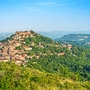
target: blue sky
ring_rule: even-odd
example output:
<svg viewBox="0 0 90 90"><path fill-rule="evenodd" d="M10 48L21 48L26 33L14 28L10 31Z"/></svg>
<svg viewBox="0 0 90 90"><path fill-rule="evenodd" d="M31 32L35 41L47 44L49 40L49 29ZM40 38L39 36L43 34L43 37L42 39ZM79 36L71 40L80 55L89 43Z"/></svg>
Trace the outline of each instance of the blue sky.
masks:
<svg viewBox="0 0 90 90"><path fill-rule="evenodd" d="M19 30L29 30L31 29L37 31L49 31L53 30L68 31L89 31L90 29L90 0L0 0L0 32L11 32Z"/></svg>

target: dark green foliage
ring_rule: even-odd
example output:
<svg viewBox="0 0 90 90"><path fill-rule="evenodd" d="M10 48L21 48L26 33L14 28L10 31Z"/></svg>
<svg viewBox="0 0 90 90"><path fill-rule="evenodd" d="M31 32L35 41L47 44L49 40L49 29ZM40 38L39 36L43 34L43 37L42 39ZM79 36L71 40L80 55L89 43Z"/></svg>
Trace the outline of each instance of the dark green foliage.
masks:
<svg viewBox="0 0 90 90"><path fill-rule="evenodd" d="M39 45L40 41L42 44L49 44L53 42L53 40L50 40L52 39L39 35L41 36L36 35L35 37L29 37L25 39L26 45L31 45L31 42L33 42L38 45Z"/></svg>
<svg viewBox="0 0 90 90"><path fill-rule="evenodd" d="M29 31L33 34L36 33L32 30Z"/></svg>
<svg viewBox="0 0 90 90"><path fill-rule="evenodd" d="M16 48L17 50L21 50L23 48L21 46L17 46Z"/></svg>

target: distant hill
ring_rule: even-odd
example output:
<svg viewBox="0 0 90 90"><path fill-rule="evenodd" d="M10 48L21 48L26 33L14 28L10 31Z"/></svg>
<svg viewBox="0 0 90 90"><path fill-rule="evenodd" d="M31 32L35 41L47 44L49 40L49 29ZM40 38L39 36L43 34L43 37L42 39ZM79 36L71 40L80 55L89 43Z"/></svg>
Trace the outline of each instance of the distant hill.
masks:
<svg viewBox="0 0 90 90"><path fill-rule="evenodd" d="M68 32L60 31L38 31L38 33L39 33L52 39L55 39L61 37L66 34L68 34Z"/></svg>
<svg viewBox="0 0 90 90"><path fill-rule="evenodd" d="M4 32L0 33L0 40L4 40L6 38L11 36L9 35L13 34L8 32L9 33L2 33Z"/></svg>
<svg viewBox="0 0 90 90"><path fill-rule="evenodd" d="M59 30L49 31L45 30L47 31L38 31L38 33L39 33L50 38L54 40L55 39L63 37L64 35L73 34L90 34L90 31L63 31Z"/></svg>
<svg viewBox="0 0 90 90"><path fill-rule="evenodd" d="M75 46L80 46L89 47L90 45L90 34L67 34L69 35L65 35L62 37L55 40L61 43L67 44L71 44Z"/></svg>

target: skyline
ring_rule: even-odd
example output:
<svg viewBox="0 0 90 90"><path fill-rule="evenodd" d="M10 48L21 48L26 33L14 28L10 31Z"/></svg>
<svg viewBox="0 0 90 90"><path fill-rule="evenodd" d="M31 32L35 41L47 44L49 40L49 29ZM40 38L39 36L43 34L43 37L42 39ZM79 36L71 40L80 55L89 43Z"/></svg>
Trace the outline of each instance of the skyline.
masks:
<svg viewBox="0 0 90 90"><path fill-rule="evenodd" d="M35 31L56 31L54 30L63 31L89 31L90 29L90 0L57 0L32 0L34 1L26 0L0 0L0 12L1 10L0 17L0 33L1 31L6 32L12 32L20 30L31 30L31 29Z"/></svg>

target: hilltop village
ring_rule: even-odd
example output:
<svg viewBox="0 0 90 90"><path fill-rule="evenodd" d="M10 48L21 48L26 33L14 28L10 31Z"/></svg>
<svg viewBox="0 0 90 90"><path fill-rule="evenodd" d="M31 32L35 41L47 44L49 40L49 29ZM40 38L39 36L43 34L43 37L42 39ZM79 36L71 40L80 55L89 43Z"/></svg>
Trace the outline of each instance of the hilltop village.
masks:
<svg viewBox="0 0 90 90"><path fill-rule="evenodd" d="M70 44L64 44L56 42L49 38L39 34L31 30L32 31L21 31L17 32L9 37L1 41L0 42L0 86L1 90L25 90L68 90L90 90L90 50L86 48L81 47L73 46Z"/></svg>
<svg viewBox="0 0 90 90"><path fill-rule="evenodd" d="M34 55L36 54L32 55L28 55L27 52L32 50L32 47L35 47L33 46L44 49L46 45L43 45L42 42L39 42L39 44L37 44L33 41L30 41L30 45L26 45L25 39L30 38L36 38L37 35L38 37L41 36L41 35L31 30L32 31L18 31L14 34L9 37L9 39L7 39L7 40L3 42L1 40L0 45L0 61L6 62L9 61L13 60L16 64L20 65L25 63L28 61L26 60L34 57L36 57L38 60L39 56L40 55ZM60 44L62 45L58 44L55 44L51 45L53 44L49 44L47 43L48 46L53 46L53 45L56 47L61 47L68 48L70 50L72 47L72 45L68 44L70 45ZM61 52L56 54L59 56L66 54L64 53L66 52ZM50 52L49 54L52 55L54 54ZM47 55L45 52L43 55Z"/></svg>

